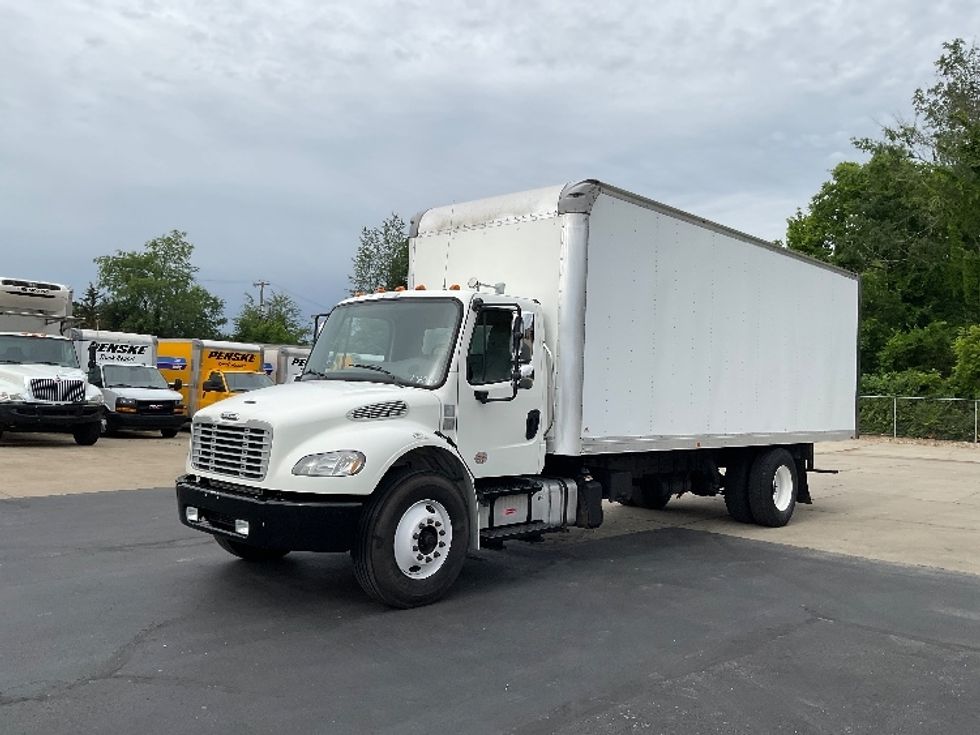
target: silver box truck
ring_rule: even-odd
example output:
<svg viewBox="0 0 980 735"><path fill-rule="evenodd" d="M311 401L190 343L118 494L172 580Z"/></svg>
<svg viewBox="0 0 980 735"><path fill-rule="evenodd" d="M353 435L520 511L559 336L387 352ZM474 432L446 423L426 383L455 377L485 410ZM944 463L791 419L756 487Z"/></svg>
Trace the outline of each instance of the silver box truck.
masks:
<svg viewBox="0 0 980 735"><path fill-rule="evenodd" d="M180 521L210 534L230 553L253 561L278 558L292 550L351 551L357 579L368 594L389 606L408 607L433 602L449 589L470 550L577 525L592 528L602 523L604 499L660 510L677 494L722 495L734 520L778 527L790 521L796 502L810 503L806 472L813 469L813 442L856 436L858 277L731 229L592 179L565 185L427 210L412 220L408 289L347 299L324 322L300 381L228 400L195 414L186 474L176 482Z"/></svg>

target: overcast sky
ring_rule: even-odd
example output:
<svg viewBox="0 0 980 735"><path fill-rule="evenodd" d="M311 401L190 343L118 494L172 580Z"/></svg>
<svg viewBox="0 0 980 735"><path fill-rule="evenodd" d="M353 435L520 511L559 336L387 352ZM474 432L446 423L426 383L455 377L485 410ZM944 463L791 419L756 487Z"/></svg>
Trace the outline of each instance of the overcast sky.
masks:
<svg viewBox="0 0 980 735"><path fill-rule="evenodd" d="M305 313L328 307L342 297L359 232L395 210L406 219L422 208L585 178L597 178L766 238L782 238L787 217L810 200L837 161L858 158L849 139L876 134L881 124L909 114L912 91L930 84L943 41L980 29L980 4L969 0L888 0L620 2L325 2L321 0L91 0L0 1L0 274L70 283L78 294L96 275L93 257L131 248L174 228L188 231L203 285L227 300L231 318L254 280L264 278L295 297Z"/></svg>

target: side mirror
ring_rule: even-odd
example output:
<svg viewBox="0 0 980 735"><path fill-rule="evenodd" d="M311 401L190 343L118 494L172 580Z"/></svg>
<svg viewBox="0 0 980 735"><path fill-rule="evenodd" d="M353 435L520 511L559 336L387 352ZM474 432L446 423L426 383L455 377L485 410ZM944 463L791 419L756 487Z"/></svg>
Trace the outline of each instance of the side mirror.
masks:
<svg viewBox="0 0 980 735"><path fill-rule="evenodd" d="M103 382L101 372L98 367L93 367L89 369L88 376L88 382L92 385L99 388L103 387Z"/></svg>
<svg viewBox="0 0 980 735"><path fill-rule="evenodd" d="M519 369L517 387L521 390L527 390L532 388L533 386L535 374L534 373L534 368L529 364L522 364Z"/></svg>
<svg viewBox="0 0 980 735"><path fill-rule="evenodd" d="M177 391L181 390L183 386L183 382L181 378L176 378L172 385L173 390Z"/></svg>

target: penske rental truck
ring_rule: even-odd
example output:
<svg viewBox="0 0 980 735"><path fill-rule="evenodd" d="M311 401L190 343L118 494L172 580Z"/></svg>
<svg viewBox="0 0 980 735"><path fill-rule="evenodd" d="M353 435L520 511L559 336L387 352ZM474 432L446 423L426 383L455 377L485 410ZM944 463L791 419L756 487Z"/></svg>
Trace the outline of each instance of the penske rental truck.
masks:
<svg viewBox="0 0 980 735"><path fill-rule="evenodd" d="M187 420L182 394L169 388L166 380L157 368L157 338L151 335L84 329L74 329L70 332L80 364L87 366L90 383L100 388L104 396L105 410L102 426L104 433L113 433L119 429L160 431L164 438L173 438Z"/></svg>
<svg viewBox="0 0 980 735"><path fill-rule="evenodd" d="M175 484L180 521L213 536L226 551L250 561L277 559L293 550L351 552L356 579L372 598L399 608L431 603L447 593L471 550L574 526L593 528L602 523L604 499L659 510L678 495L722 496L733 520L778 528L790 521L797 503L811 503L807 472L814 469L814 442L856 436L858 277L726 227L598 181L587 181L426 210L411 221L408 288L347 299L334 308L321 329L300 381L229 399L195 414L186 472Z"/></svg>
<svg viewBox="0 0 980 735"><path fill-rule="evenodd" d="M264 361L267 374L277 384L293 382L299 378L305 367L307 359L310 353L310 347L287 345L265 345L264 350Z"/></svg>
<svg viewBox="0 0 980 735"><path fill-rule="evenodd" d="M97 387L90 385L81 368L71 341L65 335L72 325L72 290L66 286L45 281L0 277L0 436L7 431L68 432L79 445L94 445L100 436L104 397Z"/></svg>
<svg viewBox="0 0 980 735"><path fill-rule="evenodd" d="M271 386L273 382L263 371L263 347L257 344L193 339L160 338L158 342L157 367L173 388L181 393L188 415L192 416L201 409L234 395Z"/></svg>

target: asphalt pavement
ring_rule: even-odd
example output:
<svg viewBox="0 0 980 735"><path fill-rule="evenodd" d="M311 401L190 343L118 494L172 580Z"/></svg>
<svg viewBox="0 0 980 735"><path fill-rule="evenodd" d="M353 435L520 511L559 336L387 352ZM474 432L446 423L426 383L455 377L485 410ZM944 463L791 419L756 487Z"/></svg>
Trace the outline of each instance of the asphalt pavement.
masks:
<svg viewBox="0 0 980 735"><path fill-rule="evenodd" d="M450 596L435 606L407 611L391 611L368 601L356 585L346 555L294 554L279 562L258 566L229 557L207 537L179 525L170 489L0 500L0 733L25 733L448 733L975 733L980 719L980 577L881 563L695 530L667 527L612 537L584 538L577 529L539 544L510 543L505 551L474 554Z"/></svg>

